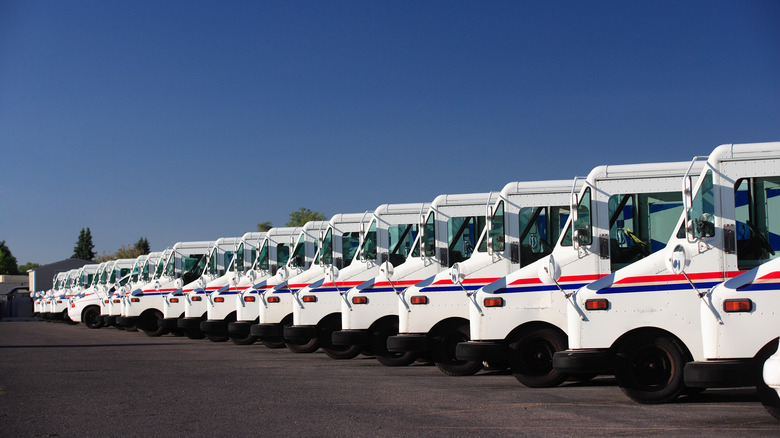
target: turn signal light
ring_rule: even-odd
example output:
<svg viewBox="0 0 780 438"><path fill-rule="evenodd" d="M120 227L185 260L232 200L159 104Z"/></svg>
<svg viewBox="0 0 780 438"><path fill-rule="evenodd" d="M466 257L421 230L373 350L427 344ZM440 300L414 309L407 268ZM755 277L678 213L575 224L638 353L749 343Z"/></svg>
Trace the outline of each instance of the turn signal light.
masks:
<svg viewBox="0 0 780 438"><path fill-rule="evenodd" d="M268 297L267 302L270 303L276 303L280 302L280 298L276 296L270 296L272 297Z"/></svg>
<svg viewBox="0 0 780 438"><path fill-rule="evenodd" d="M190 299L193 301L201 301L202 299L202 297L200 296L194 296Z"/></svg>
<svg viewBox="0 0 780 438"><path fill-rule="evenodd" d="M502 307L504 304L504 299L500 297L496 298L485 298L483 302L485 307Z"/></svg>
<svg viewBox="0 0 780 438"><path fill-rule="evenodd" d="M729 313L738 312L751 312L753 309L753 305L752 300L748 299L732 299L730 300L724 300L723 307L724 311Z"/></svg>
<svg viewBox="0 0 780 438"><path fill-rule="evenodd" d="M368 301L367 297L363 296L359 296L357 297L353 297L352 299L352 303L355 304L366 304L369 302Z"/></svg>
<svg viewBox="0 0 780 438"><path fill-rule="evenodd" d="M170 301L170 303L178 303L179 301L179 299L177 298L172 298L168 301Z"/></svg>
<svg viewBox="0 0 780 438"><path fill-rule="evenodd" d="M56 303L58 303L58 304L63 302L61 301L63 300L57 300Z"/></svg>
<svg viewBox="0 0 780 438"><path fill-rule="evenodd" d="M420 305L424 305L428 304L428 300L427 296L414 296L410 298L410 303L413 304Z"/></svg>
<svg viewBox="0 0 780 438"><path fill-rule="evenodd" d="M590 311L608 310L609 306L609 301L606 299L590 299L585 301L585 308Z"/></svg>
<svg viewBox="0 0 780 438"><path fill-rule="evenodd" d="M104 300L104 303L108 303L111 301L109 300Z"/></svg>
<svg viewBox="0 0 780 438"><path fill-rule="evenodd" d="M131 302L140 302L140 299L138 298L133 297L135 298L131 298Z"/></svg>
<svg viewBox="0 0 780 438"><path fill-rule="evenodd" d="M252 296L248 296L244 298L245 303L246 302L255 302L256 298L257 297Z"/></svg>
<svg viewBox="0 0 780 438"><path fill-rule="evenodd" d="M117 304L121 302L121 301L120 299L116 299L112 301L114 302L113 303Z"/></svg>
<svg viewBox="0 0 780 438"><path fill-rule="evenodd" d="M214 302L220 303L224 302L224 297L216 297L215 299L214 297Z"/></svg>
<svg viewBox="0 0 780 438"><path fill-rule="evenodd" d="M317 301L317 297L313 295L306 295L308 296L303 296L302 299L303 302L315 302Z"/></svg>

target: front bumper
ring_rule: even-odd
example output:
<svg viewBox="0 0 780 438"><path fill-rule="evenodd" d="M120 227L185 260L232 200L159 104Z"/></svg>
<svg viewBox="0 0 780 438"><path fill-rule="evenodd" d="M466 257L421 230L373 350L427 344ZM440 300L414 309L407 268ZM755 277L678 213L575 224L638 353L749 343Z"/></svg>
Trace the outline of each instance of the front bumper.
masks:
<svg viewBox="0 0 780 438"><path fill-rule="evenodd" d="M595 349L593 350L570 350L555 352L553 358L553 368L559 372L592 374L590 373L607 374L612 373L614 368L613 364L615 356L611 350L605 349Z"/></svg>
<svg viewBox="0 0 780 438"><path fill-rule="evenodd" d="M370 333L366 330L340 330L332 333L332 340L333 345L351 346L356 345L364 346L369 344L371 338Z"/></svg>
<svg viewBox="0 0 780 438"><path fill-rule="evenodd" d="M496 362L508 359L509 351L504 343L497 342L489 342L469 341L456 344L456 358L460 360L483 362L481 361L489 361Z"/></svg>
<svg viewBox="0 0 780 438"><path fill-rule="evenodd" d="M228 335L228 325L227 321L223 320L207 320L201 322L199 327L202 332L206 334L217 335Z"/></svg>
<svg viewBox="0 0 780 438"><path fill-rule="evenodd" d="M755 363L752 359L732 359L728 360L718 360L690 362L685 365L684 372L684 381L686 386L700 388L726 388L755 386L757 383L757 376L760 376L760 372Z"/></svg>
<svg viewBox="0 0 780 438"><path fill-rule="evenodd" d="M428 337L424 334L399 334L401 335L390 336L387 341L387 350L391 352L421 352L428 351L430 348Z"/></svg>
<svg viewBox="0 0 780 438"><path fill-rule="evenodd" d="M262 323L260 324L252 325L250 329L250 334L261 340L274 341L283 339L284 334L282 325L278 323Z"/></svg>
<svg viewBox="0 0 780 438"><path fill-rule="evenodd" d="M228 324L228 332L230 336L233 336L238 338L242 338L250 335L250 328L256 323L251 321L236 321Z"/></svg>
<svg viewBox="0 0 780 438"><path fill-rule="evenodd" d="M163 329L170 330L175 330L178 328L178 324L179 318L166 318L158 320L158 326Z"/></svg>
<svg viewBox="0 0 780 438"><path fill-rule="evenodd" d="M137 318L138 317L129 317L119 316L117 317L116 318L116 325L124 327L131 327L135 325Z"/></svg>
<svg viewBox="0 0 780 438"><path fill-rule="evenodd" d="M187 330L196 331L200 330L201 317L187 317L178 319L177 326L182 329Z"/></svg>
<svg viewBox="0 0 780 438"><path fill-rule="evenodd" d="M284 327L283 332L284 340L292 344L305 344L317 337L317 327L313 325L305 325L301 326L292 326Z"/></svg>

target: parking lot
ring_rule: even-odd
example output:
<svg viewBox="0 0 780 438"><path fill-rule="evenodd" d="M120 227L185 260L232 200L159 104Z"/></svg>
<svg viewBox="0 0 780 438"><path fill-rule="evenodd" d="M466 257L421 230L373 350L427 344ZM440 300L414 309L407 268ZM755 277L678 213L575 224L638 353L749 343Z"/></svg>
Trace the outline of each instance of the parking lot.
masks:
<svg viewBox="0 0 780 438"><path fill-rule="evenodd" d="M777 436L780 426L763 408L752 390L712 390L665 405L638 405L624 397L612 378L604 377L585 383L568 383L558 388L530 389L522 387L511 375L484 371L474 377L447 377L433 366L423 364L391 369L366 356L347 361L334 361L321 353L295 354L285 350L271 350L259 345L245 346L168 336L153 339L137 332L125 332L110 328L91 330L82 326L40 322L0 322L0 437L41 436L225 436L229 435L312 436L459 436L464 435L505 436L649 436L732 435Z"/></svg>

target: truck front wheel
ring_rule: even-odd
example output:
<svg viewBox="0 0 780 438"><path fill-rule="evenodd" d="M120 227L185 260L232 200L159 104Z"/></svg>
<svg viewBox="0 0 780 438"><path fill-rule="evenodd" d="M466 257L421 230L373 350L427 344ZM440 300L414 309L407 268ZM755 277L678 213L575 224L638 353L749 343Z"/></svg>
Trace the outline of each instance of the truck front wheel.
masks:
<svg viewBox="0 0 780 438"><path fill-rule="evenodd" d="M460 360L456 358L455 351L456 345L461 342L465 342L469 340L469 323L463 323L461 324L449 324L435 332L430 340L432 358L437 367L446 374L452 376L467 376L475 374L483 368L482 362L474 361Z"/></svg>
<svg viewBox="0 0 780 438"><path fill-rule="evenodd" d="M661 335L642 335L628 340L620 347L616 359L616 379L624 394L636 402L644 404L656 404L669 402L677 398L685 389L683 371L686 362L683 350L676 339Z"/></svg>
<svg viewBox="0 0 780 438"><path fill-rule="evenodd" d="M552 359L555 352L566 350L567 340L563 334L556 330L549 328L542 328L523 332L510 338L508 344L510 369L515 378L525 386L534 388L558 386L567 379L568 374L557 372L552 365Z"/></svg>
<svg viewBox="0 0 780 438"><path fill-rule="evenodd" d="M95 307L87 307L82 315L82 320L87 327L92 329L96 329L100 328L104 325L103 321L100 317L100 313L99 308Z"/></svg>

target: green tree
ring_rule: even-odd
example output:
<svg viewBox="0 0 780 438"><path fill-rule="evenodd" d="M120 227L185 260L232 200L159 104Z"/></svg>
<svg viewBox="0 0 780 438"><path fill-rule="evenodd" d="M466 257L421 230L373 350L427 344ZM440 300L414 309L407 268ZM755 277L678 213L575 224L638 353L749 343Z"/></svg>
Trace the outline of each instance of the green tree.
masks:
<svg viewBox="0 0 780 438"><path fill-rule="evenodd" d="M29 262L19 267L19 269L20 273L24 274L28 272L30 270L36 267L41 266L37 263Z"/></svg>
<svg viewBox="0 0 780 438"><path fill-rule="evenodd" d="M266 232L272 228L274 227L270 221L266 221L257 224L257 228L258 232Z"/></svg>
<svg viewBox="0 0 780 438"><path fill-rule="evenodd" d="M145 255L150 253L150 245L147 238L143 237L139 239L139 241L135 243L134 247L140 252L139 255Z"/></svg>
<svg viewBox="0 0 780 438"><path fill-rule="evenodd" d="M72 257L87 260L93 260L95 256L94 247L92 240L91 232L88 226L86 229L82 228L81 232L80 232L76 246L74 248L74 252Z"/></svg>
<svg viewBox="0 0 780 438"><path fill-rule="evenodd" d="M301 207L299 210L290 213L289 220L286 225L289 227L302 226L311 221L322 221L327 220L324 214L317 212L312 211L306 208Z"/></svg>
<svg viewBox="0 0 780 438"><path fill-rule="evenodd" d="M17 260L12 254L10 250L7 246L5 240L0 241L0 274L17 275L19 274Z"/></svg>

